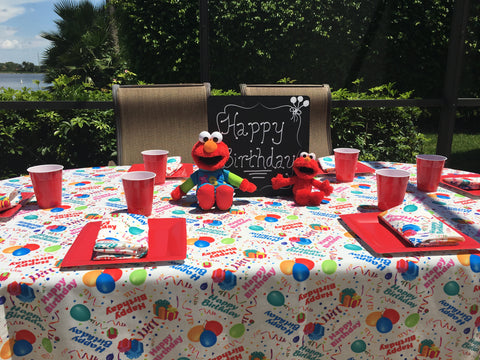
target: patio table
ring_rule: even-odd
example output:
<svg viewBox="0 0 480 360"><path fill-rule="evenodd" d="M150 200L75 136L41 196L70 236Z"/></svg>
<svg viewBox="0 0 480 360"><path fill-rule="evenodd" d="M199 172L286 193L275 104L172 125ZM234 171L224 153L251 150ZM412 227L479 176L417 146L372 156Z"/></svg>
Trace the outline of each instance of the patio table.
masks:
<svg viewBox="0 0 480 360"><path fill-rule="evenodd" d="M318 207L298 206L289 197L236 197L230 211L202 211L196 205L193 191L179 202L171 202L170 193L182 180L168 178L165 184L155 186L152 219L167 218L186 225L186 237L182 238L180 229L166 234L164 240L181 254L182 242L186 243L186 259L151 258L147 263L62 267L62 262L77 239L95 236L95 227L107 213L126 210L121 178L129 166L65 169L63 177L63 199L61 207L41 210L33 200L12 216L0 221L0 358L71 359L247 359L251 360L278 359L477 359L480 354L480 253L474 248L463 251L431 251L417 253L381 250L382 239L362 239L341 217L350 214L376 215L376 185L374 173L358 174L352 183L335 183L335 175L322 175L320 179L330 179L335 190ZM480 203L478 198L441 185L435 193L423 193L415 190L416 170L413 164L382 162L367 163L375 169L389 167L410 171L411 175L405 201L427 208L470 238L480 242ZM29 176L0 180L0 193L14 190L33 192ZM83 246L77 252L91 254L91 247ZM458 170L444 169L444 173L461 174Z"/></svg>

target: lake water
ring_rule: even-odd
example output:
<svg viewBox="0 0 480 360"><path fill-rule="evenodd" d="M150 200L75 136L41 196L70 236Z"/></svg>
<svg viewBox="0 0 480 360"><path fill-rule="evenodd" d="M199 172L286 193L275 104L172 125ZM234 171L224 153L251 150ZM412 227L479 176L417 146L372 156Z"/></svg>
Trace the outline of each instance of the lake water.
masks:
<svg viewBox="0 0 480 360"><path fill-rule="evenodd" d="M44 82L44 73L0 73L0 87L11 88L17 90L21 90L24 86L33 90L40 90L46 88L51 84ZM40 84L38 85L32 82L35 80L39 80Z"/></svg>

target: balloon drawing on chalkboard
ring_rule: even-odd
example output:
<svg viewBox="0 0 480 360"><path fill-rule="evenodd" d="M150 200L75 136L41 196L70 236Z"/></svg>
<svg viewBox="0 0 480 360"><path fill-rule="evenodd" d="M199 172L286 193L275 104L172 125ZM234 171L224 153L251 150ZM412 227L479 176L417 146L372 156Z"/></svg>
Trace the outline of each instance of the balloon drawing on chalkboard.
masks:
<svg viewBox="0 0 480 360"><path fill-rule="evenodd" d="M297 131L297 142L300 147L301 145L299 139L299 135L301 127L302 113L302 112L301 108L305 107L305 108L309 106L309 100L304 100L303 96L300 96L296 97L291 97L290 101L294 105L289 109L292 114L291 119L294 122L299 122L299 125Z"/></svg>
<svg viewBox="0 0 480 360"><path fill-rule="evenodd" d="M296 121L301 120L301 115L302 113L301 108L304 107L308 107L309 105L309 100L304 100L303 96L299 96L297 97L291 97L290 101L293 105L290 109L291 114L292 112L292 120Z"/></svg>

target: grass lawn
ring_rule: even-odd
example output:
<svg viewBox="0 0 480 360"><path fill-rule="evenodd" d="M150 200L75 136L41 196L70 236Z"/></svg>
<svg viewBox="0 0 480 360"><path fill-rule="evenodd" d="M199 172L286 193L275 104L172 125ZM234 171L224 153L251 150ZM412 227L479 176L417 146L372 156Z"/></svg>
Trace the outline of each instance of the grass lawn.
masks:
<svg viewBox="0 0 480 360"><path fill-rule="evenodd" d="M455 133L453 139L451 155L447 161L446 167L480 173L480 133L473 134L459 133ZM424 133L428 140L424 151L425 153L436 154L437 134L428 133Z"/></svg>

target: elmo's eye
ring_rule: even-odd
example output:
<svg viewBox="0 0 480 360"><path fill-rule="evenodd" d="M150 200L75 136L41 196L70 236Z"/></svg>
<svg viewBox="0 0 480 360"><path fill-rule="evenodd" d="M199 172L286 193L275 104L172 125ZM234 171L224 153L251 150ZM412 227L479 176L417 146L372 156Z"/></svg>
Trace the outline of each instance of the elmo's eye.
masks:
<svg viewBox="0 0 480 360"><path fill-rule="evenodd" d="M300 158L301 157L305 158L309 156L309 154L305 152L301 152L300 154Z"/></svg>
<svg viewBox="0 0 480 360"><path fill-rule="evenodd" d="M211 134L211 138L215 143L219 143L223 141L223 137L221 133L216 131Z"/></svg>
<svg viewBox="0 0 480 360"><path fill-rule="evenodd" d="M199 135L199 141L203 143L204 143L210 139L211 137L210 133L207 131L202 131Z"/></svg>
<svg viewBox="0 0 480 360"><path fill-rule="evenodd" d="M316 158L316 157L315 153L310 153L309 155L312 160L315 160Z"/></svg>

